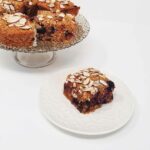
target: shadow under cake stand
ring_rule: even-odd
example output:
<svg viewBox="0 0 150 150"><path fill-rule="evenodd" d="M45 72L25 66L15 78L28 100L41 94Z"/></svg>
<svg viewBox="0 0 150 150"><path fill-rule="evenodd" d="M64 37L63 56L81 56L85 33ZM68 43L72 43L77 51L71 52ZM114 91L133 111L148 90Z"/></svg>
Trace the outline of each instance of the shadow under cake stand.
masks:
<svg viewBox="0 0 150 150"><path fill-rule="evenodd" d="M1 46L1 49L14 51L15 53L15 58L16 62L23 66L33 68L37 68L44 67L52 63L55 57L57 49L58 50L62 50L70 47L80 42L85 38L86 38L90 30L90 26L88 22L84 16L80 15L79 14L76 18L76 22L78 23L78 27L77 32L75 36L75 38L72 42L65 44L67 43L61 43L57 44L51 43L48 44L43 42L39 42L37 47L32 48L28 49L23 48L25 49L8 48L4 46Z"/></svg>

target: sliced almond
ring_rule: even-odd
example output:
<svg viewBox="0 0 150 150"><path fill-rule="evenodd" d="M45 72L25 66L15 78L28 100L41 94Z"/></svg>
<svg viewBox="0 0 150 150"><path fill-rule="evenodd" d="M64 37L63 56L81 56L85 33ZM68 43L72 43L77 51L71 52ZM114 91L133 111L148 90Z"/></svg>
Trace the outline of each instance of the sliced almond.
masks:
<svg viewBox="0 0 150 150"><path fill-rule="evenodd" d="M103 79L107 78L106 77L104 74L99 74L99 77Z"/></svg>
<svg viewBox="0 0 150 150"><path fill-rule="evenodd" d="M82 79L86 79L87 77L81 75L80 78Z"/></svg>
<svg viewBox="0 0 150 150"><path fill-rule="evenodd" d="M70 21L74 24L76 24L76 22L74 20Z"/></svg>
<svg viewBox="0 0 150 150"><path fill-rule="evenodd" d="M39 2L45 2L45 0L39 0Z"/></svg>
<svg viewBox="0 0 150 150"><path fill-rule="evenodd" d="M8 4L4 4L4 8L9 11L10 11L10 8Z"/></svg>
<svg viewBox="0 0 150 150"><path fill-rule="evenodd" d="M50 0L46 0L46 3L50 3L51 1Z"/></svg>
<svg viewBox="0 0 150 150"><path fill-rule="evenodd" d="M21 18L19 21L20 24L25 25L27 21L26 18Z"/></svg>
<svg viewBox="0 0 150 150"><path fill-rule="evenodd" d="M64 18L65 16L65 14L63 13L61 13L57 16Z"/></svg>
<svg viewBox="0 0 150 150"><path fill-rule="evenodd" d="M71 14L67 14L67 16L73 19L73 18L76 17Z"/></svg>
<svg viewBox="0 0 150 150"><path fill-rule="evenodd" d="M48 6L51 8L55 7L54 3L50 3Z"/></svg>
<svg viewBox="0 0 150 150"><path fill-rule="evenodd" d="M63 2L62 0L62 4L67 5L69 1L68 0L64 0Z"/></svg>
<svg viewBox="0 0 150 150"><path fill-rule="evenodd" d="M70 75L69 77L70 79L74 79L76 77L74 75Z"/></svg>
<svg viewBox="0 0 150 150"><path fill-rule="evenodd" d="M75 98L77 98L77 94L73 93L72 92L72 96Z"/></svg>
<svg viewBox="0 0 150 150"><path fill-rule="evenodd" d="M56 13L59 13L61 11L58 9L57 8Z"/></svg>
<svg viewBox="0 0 150 150"><path fill-rule="evenodd" d="M94 81L93 85L95 86L99 86L100 85L99 80L98 81Z"/></svg>
<svg viewBox="0 0 150 150"><path fill-rule="evenodd" d="M18 22L15 23L15 26L20 27L25 26L27 20L25 18L21 18Z"/></svg>
<svg viewBox="0 0 150 150"><path fill-rule="evenodd" d="M55 0L51 0L51 3L55 3L57 1Z"/></svg>
<svg viewBox="0 0 150 150"><path fill-rule="evenodd" d="M74 81L73 86L74 87L76 87L76 83Z"/></svg>
<svg viewBox="0 0 150 150"><path fill-rule="evenodd" d="M47 17L48 19L52 19L54 17L49 15Z"/></svg>
<svg viewBox="0 0 150 150"><path fill-rule="evenodd" d="M78 94L82 94L82 91L81 90L77 91L80 93Z"/></svg>
<svg viewBox="0 0 150 150"><path fill-rule="evenodd" d="M14 24L10 24L7 26L12 27L14 26Z"/></svg>
<svg viewBox="0 0 150 150"><path fill-rule="evenodd" d="M11 11L15 11L15 9L13 5L9 5Z"/></svg>
<svg viewBox="0 0 150 150"><path fill-rule="evenodd" d="M23 14L19 12L18 12L13 15L17 16L22 16Z"/></svg>
<svg viewBox="0 0 150 150"><path fill-rule="evenodd" d="M107 85L106 81L102 80L99 80L99 83L104 85L107 86Z"/></svg>
<svg viewBox="0 0 150 150"><path fill-rule="evenodd" d="M89 78L88 78L84 80L83 83L85 85L89 84L90 80Z"/></svg>
<svg viewBox="0 0 150 150"><path fill-rule="evenodd" d="M45 19L42 17L38 17L38 19L39 21L43 21Z"/></svg>
<svg viewBox="0 0 150 150"><path fill-rule="evenodd" d="M93 80L90 80L90 83L87 85L90 87L92 87L94 82Z"/></svg>
<svg viewBox="0 0 150 150"><path fill-rule="evenodd" d="M95 72L99 73L99 71L93 68L89 68L88 70L92 72L94 72L97 73Z"/></svg>
<svg viewBox="0 0 150 150"><path fill-rule="evenodd" d="M40 17L45 17L42 15L38 15L37 17L39 18Z"/></svg>
<svg viewBox="0 0 150 150"><path fill-rule="evenodd" d="M23 25L18 22L14 24L16 27L23 27L25 25Z"/></svg>
<svg viewBox="0 0 150 150"><path fill-rule="evenodd" d="M29 4L31 7L33 4L33 2L30 1Z"/></svg>
<svg viewBox="0 0 150 150"><path fill-rule="evenodd" d="M74 89L73 89L71 94L73 94L71 95L75 98L77 98L76 90Z"/></svg>
<svg viewBox="0 0 150 150"><path fill-rule="evenodd" d="M74 81L77 83L83 83L81 81L77 79L77 80Z"/></svg>
<svg viewBox="0 0 150 150"><path fill-rule="evenodd" d="M99 76L99 73L95 73L95 72L90 75L94 76Z"/></svg>
<svg viewBox="0 0 150 150"><path fill-rule="evenodd" d="M87 77L91 76L90 75L88 72L83 72L83 75Z"/></svg>
<svg viewBox="0 0 150 150"><path fill-rule="evenodd" d="M92 88L91 93L93 95L97 93L98 91L98 89L96 88Z"/></svg>
<svg viewBox="0 0 150 150"><path fill-rule="evenodd" d="M69 79L71 78L67 79L68 81L73 82L74 82L74 79Z"/></svg>
<svg viewBox="0 0 150 150"><path fill-rule="evenodd" d="M79 76L79 73L75 73L72 75L76 76Z"/></svg>
<svg viewBox="0 0 150 150"><path fill-rule="evenodd" d="M22 28L20 29L28 30L32 28L31 26L27 25L19 28Z"/></svg>
<svg viewBox="0 0 150 150"><path fill-rule="evenodd" d="M11 15L7 18L7 22L10 23L14 23L19 21L20 20L20 16L13 16Z"/></svg>
<svg viewBox="0 0 150 150"><path fill-rule="evenodd" d="M66 7L62 4L60 4L60 8L62 8L62 9Z"/></svg>
<svg viewBox="0 0 150 150"><path fill-rule="evenodd" d="M79 87L82 91L83 87L82 86Z"/></svg>
<svg viewBox="0 0 150 150"><path fill-rule="evenodd" d="M90 93L93 89L93 87L89 87L85 88L82 90L86 92L87 90L87 92L90 91Z"/></svg>

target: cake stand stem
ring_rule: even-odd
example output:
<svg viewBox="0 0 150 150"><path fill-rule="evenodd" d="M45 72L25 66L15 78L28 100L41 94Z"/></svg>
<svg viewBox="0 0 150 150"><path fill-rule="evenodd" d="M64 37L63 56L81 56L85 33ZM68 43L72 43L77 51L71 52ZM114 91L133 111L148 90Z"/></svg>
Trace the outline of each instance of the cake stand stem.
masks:
<svg viewBox="0 0 150 150"><path fill-rule="evenodd" d="M16 62L23 66L31 68L39 68L44 67L50 65L53 61L55 57L55 52L53 51L49 52L41 53L30 53L16 52L15 57Z"/></svg>

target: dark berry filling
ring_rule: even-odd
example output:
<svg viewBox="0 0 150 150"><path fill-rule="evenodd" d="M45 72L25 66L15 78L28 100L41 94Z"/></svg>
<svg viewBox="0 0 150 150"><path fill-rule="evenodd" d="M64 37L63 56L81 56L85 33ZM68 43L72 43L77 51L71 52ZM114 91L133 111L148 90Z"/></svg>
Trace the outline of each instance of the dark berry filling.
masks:
<svg viewBox="0 0 150 150"><path fill-rule="evenodd" d="M42 27L37 28L37 33L42 34L46 33L46 30L44 26L40 26Z"/></svg>
<svg viewBox="0 0 150 150"><path fill-rule="evenodd" d="M33 6L29 8L29 6L26 6L24 12L24 13L32 18L33 17L37 15L38 7L37 6Z"/></svg>
<svg viewBox="0 0 150 150"><path fill-rule="evenodd" d="M66 30L64 34L66 39L69 39L73 37L73 34L71 32L67 31Z"/></svg>
<svg viewBox="0 0 150 150"><path fill-rule="evenodd" d="M55 27L51 26L53 27L50 27L50 34L54 34L56 30Z"/></svg>
<svg viewBox="0 0 150 150"><path fill-rule="evenodd" d="M73 98L71 102L72 102L72 103L80 112L85 113L89 112L91 108L94 108L96 106L100 107L103 103L104 104L111 102L109 101L112 101L113 97L112 93L106 93L105 95L101 96L100 96L98 92L97 95L96 93L94 97L93 95L93 97L89 102L88 100L84 102L80 101L77 99Z"/></svg>
<svg viewBox="0 0 150 150"><path fill-rule="evenodd" d="M108 86L107 90L111 92L112 91L113 91L115 87L114 82L110 81L107 81Z"/></svg>

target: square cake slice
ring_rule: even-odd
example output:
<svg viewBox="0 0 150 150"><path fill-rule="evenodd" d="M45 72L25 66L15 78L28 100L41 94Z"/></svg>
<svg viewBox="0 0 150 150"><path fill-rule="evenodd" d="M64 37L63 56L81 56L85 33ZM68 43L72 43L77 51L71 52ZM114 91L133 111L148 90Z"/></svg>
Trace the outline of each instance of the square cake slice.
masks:
<svg viewBox="0 0 150 150"><path fill-rule="evenodd" d="M87 69L81 70L78 72L68 75L66 81L64 85L64 94L78 110L82 113L88 113L93 111L100 107L101 107L102 104L105 104L111 102L113 99L113 91L115 87L115 84L103 74L99 71L93 68L89 68Z"/></svg>

